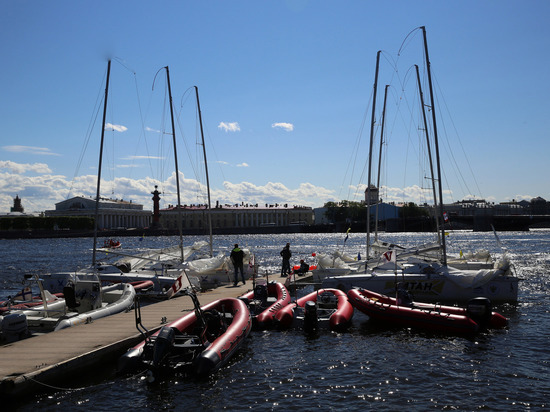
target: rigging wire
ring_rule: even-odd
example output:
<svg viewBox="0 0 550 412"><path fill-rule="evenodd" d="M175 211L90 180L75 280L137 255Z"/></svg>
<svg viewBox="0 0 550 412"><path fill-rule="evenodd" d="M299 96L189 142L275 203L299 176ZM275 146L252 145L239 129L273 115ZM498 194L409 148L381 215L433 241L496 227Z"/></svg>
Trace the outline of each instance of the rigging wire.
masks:
<svg viewBox="0 0 550 412"><path fill-rule="evenodd" d="M445 108L450 120L450 122L454 130L457 140L469 169L469 171L473 179L474 183L481 198L484 198L478 184L476 177L474 173L470 162L465 150L461 139L455 124L444 96L438 82L436 77L435 81L437 88L440 92L441 100ZM443 124L445 132L445 140L450 154L459 172L459 176L460 176L469 194L473 193L469 188L466 180L458 167L458 163L455 158L451 146L446 130L445 124ZM432 73L433 76L433 70ZM441 108L440 111L441 114Z"/></svg>
<svg viewBox="0 0 550 412"><path fill-rule="evenodd" d="M403 41L398 51L397 55L400 56L402 51L411 43L414 38L414 37L421 28L421 26L420 26L416 28L415 28L409 32ZM413 35L411 39L409 40L408 40L411 35ZM414 32L414 36L413 34Z"/></svg>
<svg viewBox="0 0 550 412"><path fill-rule="evenodd" d="M180 138L184 144L189 161L189 164L192 169L195 176L198 181L198 175L196 165L193 161L193 156L192 156L188 141L185 137L185 132L184 132L180 118L183 110L183 106L180 106L180 113L176 115L176 119L180 133ZM193 88L191 87L185 91L183 96Z"/></svg>
<svg viewBox="0 0 550 412"><path fill-rule="evenodd" d="M168 84L165 82L164 89L163 106L161 112L160 124L158 129L159 133L159 139L157 139L157 151L159 160L163 160L167 158L169 153L173 152L172 145L168 144L168 151L165 155L165 142L164 135L173 136L173 132L167 132L166 129L168 107L169 103L168 90ZM161 162L163 161L157 163L157 172L155 173L158 177L157 178L159 184L160 192L164 194L169 194L173 195L175 193L167 191L166 185L168 183L165 177L166 170L168 167L167 162ZM154 76L152 87L152 92L154 90L156 79L158 75L166 67L161 67ZM166 202L168 200L163 197L162 199ZM177 200L173 203L177 205Z"/></svg>
<svg viewBox="0 0 550 412"><path fill-rule="evenodd" d="M109 129L107 129L105 124L104 126L106 131L110 132L110 138L111 150L106 150L108 145L104 143L104 150L103 154L104 158L104 169L107 169L107 176L110 180L112 193L114 196L114 166L115 158L114 160L115 146L115 126L114 121L115 117L114 108L116 105L112 104L108 104L108 108L110 115L111 122L110 123L111 125ZM109 95L110 101L116 101L116 89L112 81L110 85ZM108 189L105 178L103 176L103 181L100 187L104 190Z"/></svg>
<svg viewBox="0 0 550 412"><path fill-rule="evenodd" d="M198 175L197 173L196 180L200 183L197 187L197 195L196 195L198 203L203 204L207 204L207 188L205 183L202 179L206 177L206 166L204 162L204 155L201 159L202 152L201 148L202 144L200 132L200 125L198 105L195 105L195 159L197 159L197 169L200 169ZM202 190L206 188L206 191Z"/></svg>
<svg viewBox="0 0 550 412"><path fill-rule="evenodd" d="M154 176L153 172L152 157L150 154L145 132L146 132L145 120L143 114L138 84L137 77L137 73L134 71L132 71L134 76L134 84L136 93L136 97L138 106L138 110L140 121L141 126L137 144L134 147L135 149L131 164L131 171L133 170L135 163L138 158L138 151L141 146L140 143L143 140L145 146L146 156L152 176ZM152 97L152 93L151 93L148 107L150 107Z"/></svg>
<svg viewBox="0 0 550 412"><path fill-rule="evenodd" d="M222 177L222 181L226 181L226 179L225 175L221 166L224 162L222 162L217 154L215 145L211 143L213 142L212 141L208 126L203 123L203 127L205 132L205 143L209 142L208 149L208 153L213 153L216 160L215 162L218 167L220 174Z"/></svg>
<svg viewBox="0 0 550 412"><path fill-rule="evenodd" d="M66 200L70 197L78 174L82 165L83 160L88 146L90 142L92 132L94 129L97 122L98 117L100 113L104 98L104 90L106 79L107 74L107 70L105 70L104 75L100 84L96 101L88 127L85 137L84 142L77 163L75 170L67 195Z"/></svg>
<svg viewBox="0 0 550 412"><path fill-rule="evenodd" d="M388 121L388 113L386 113L386 122L392 126L387 127L383 137L382 144L385 148L383 159L385 164L381 171L387 179L389 164L388 160L391 154L388 148L394 139L397 128L400 123L407 131L406 135L407 143L405 153L413 153L419 165L418 172L418 191L413 187L407 188L408 180L409 156L407 155L402 163L405 170L401 198L403 203L412 196L415 201L427 203L426 199L434 197L429 195L438 177L432 177L428 167L428 148L426 144L430 144L431 152L435 153L432 138L430 143L426 142L425 132L433 136L433 125L428 121L428 130L424 132L424 126L420 119L419 104L417 98L410 100L406 90L410 68L402 77L398 64L404 52L415 39L421 28L419 27L409 32L401 44L396 59L387 53L383 54L385 60L392 69L389 86L398 82L400 93L391 92L395 96L396 106L392 121ZM368 114L368 108L375 98L372 91L368 107L364 113L360 126L345 173L343 181L345 182L349 176L352 183L355 178L355 172L360 154L361 142ZM448 152L451 160L449 164L460 178L459 184L465 186L470 194L466 180L460 169L455 154L451 149L451 145L447 133L445 133L445 152ZM466 155L462 142L458 139L461 148L479 193L481 192ZM354 185L350 183L348 187L348 198L352 197L351 192L355 186L355 198L359 193L359 188L367 185ZM449 112L445 99L440 102L437 95L434 102L429 102L430 105L444 105L448 114ZM364 181L367 166L365 165L359 177L360 182ZM450 188L447 176L444 172L441 177ZM386 199L388 197L388 188L387 181L384 187ZM374 120L377 129L375 135L379 132L379 120ZM451 117L451 124L457 136L456 127ZM422 49L423 61L426 61L425 48ZM425 102L427 110L434 109ZM447 132L446 125L442 122L443 130ZM380 117L380 113L376 113L376 119ZM340 195L344 186L342 184L339 194ZM424 81L426 68L424 65ZM383 188L378 188L381 194ZM439 202L437 198L432 202ZM409 115L404 115L407 111ZM453 193L448 189L448 193Z"/></svg>
<svg viewBox="0 0 550 412"><path fill-rule="evenodd" d="M372 101L373 94L373 90L371 90L371 95L363 116L357 136L355 142L354 146L352 148L352 161L348 162L343 179L344 183L346 180L347 175L351 168L350 184L348 185L348 189L347 198L350 198L350 194L352 186L353 178L353 173L355 169L357 161L360 151L359 149L368 115ZM345 183L340 187L339 197L341 197L341 190ZM357 195L357 191L359 188L357 185L356 191L354 195Z"/></svg>
<svg viewBox="0 0 550 412"><path fill-rule="evenodd" d="M362 183L354 184L354 172L356 168L358 156L359 156L362 138L366 122L367 122L369 109L371 108L371 104L374 104L374 89L371 89L371 93L368 102L367 107L364 113L356 139L355 143L352 149L352 156L351 154L352 161L349 162L344 175L343 182L347 181L347 176L350 169L351 168L350 178L348 188L347 199L351 198L356 199L360 194L359 192L363 186L367 187L370 182L362 185ZM358 181L361 182L365 180L365 176L367 173L368 164L364 162L364 165L359 176ZM380 122L374 119L375 124L374 127L376 131L374 134L375 137L380 127ZM389 61L390 56L386 51L381 51L383 56ZM392 60L390 66L394 67L396 62ZM339 196L341 196L342 187L346 184L343 183L339 192ZM352 197L351 192L352 188L356 188Z"/></svg>

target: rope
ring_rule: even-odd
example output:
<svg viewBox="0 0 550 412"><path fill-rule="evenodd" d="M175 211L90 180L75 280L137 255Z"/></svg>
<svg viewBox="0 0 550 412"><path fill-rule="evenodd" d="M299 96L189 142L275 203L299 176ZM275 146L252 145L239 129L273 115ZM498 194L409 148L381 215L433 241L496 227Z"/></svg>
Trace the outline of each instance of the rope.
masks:
<svg viewBox="0 0 550 412"><path fill-rule="evenodd" d="M56 386L48 384L26 376L24 376L24 379L33 382L37 384L54 390L61 391L69 392L72 391L79 391L84 390L88 387L69 388ZM145 370L130 376L129 379L134 379L146 374L148 370ZM108 383L106 383L106 385L111 385Z"/></svg>
<svg viewBox="0 0 550 412"><path fill-rule="evenodd" d="M64 391L76 391L85 389L85 387L75 388L67 388L59 387L47 384L43 382L41 382L33 378L28 377L24 375L24 379L27 380L31 381L35 383L51 389L59 390Z"/></svg>

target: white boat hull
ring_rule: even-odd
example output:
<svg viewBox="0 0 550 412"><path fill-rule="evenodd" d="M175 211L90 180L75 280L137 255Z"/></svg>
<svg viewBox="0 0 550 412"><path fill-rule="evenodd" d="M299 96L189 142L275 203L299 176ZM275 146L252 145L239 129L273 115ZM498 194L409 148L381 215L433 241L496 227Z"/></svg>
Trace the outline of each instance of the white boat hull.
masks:
<svg viewBox="0 0 550 412"><path fill-rule="evenodd" d="M489 298L494 303L517 302L519 278L512 276L497 276L484 284L473 287L463 287L454 282L444 275L436 274L407 274L403 275L385 274L361 274L357 275L341 276L326 278L322 283L322 288L337 288L346 292L356 286L389 296L395 295L397 282L403 282L403 287L411 293L416 300L430 302L456 302L467 301L472 298L481 296Z"/></svg>
<svg viewBox="0 0 550 412"><path fill-rule="evenodd" d="M122 312L131 308L133 305L136 292L133 286L129 284L123 284L122 287L123 288L122 293L115 302L108 303L103 307L71 317L67 319L60 320L55 327L55 331L78 325L92 322L94 320L111 315Z"/></svg>

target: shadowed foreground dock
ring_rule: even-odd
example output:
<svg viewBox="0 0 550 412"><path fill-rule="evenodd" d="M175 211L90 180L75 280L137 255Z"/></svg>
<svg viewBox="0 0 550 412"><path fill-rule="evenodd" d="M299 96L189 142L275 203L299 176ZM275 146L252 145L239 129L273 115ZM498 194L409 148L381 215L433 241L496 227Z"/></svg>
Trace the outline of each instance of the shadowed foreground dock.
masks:
<svg viewBox="0 0 550 412"><path fill-rule="evenodd" d="M19 397L45 389L49 385L53 385L74 375L89 376L94 373L93 366L106 362L113 362L128 349L143 340L136 328L134 310L114 315L97 320L90 324L78 326L30 338L0 347L0 396L5 397ZM193 309L192 299L186 295L175 298L141 307L142 324L149 330L154 330L168 322L174 321ZM232 286L223 286L198 295L201 306L221 298L240 296L253 287L250 279L246 285Z"/></svg>

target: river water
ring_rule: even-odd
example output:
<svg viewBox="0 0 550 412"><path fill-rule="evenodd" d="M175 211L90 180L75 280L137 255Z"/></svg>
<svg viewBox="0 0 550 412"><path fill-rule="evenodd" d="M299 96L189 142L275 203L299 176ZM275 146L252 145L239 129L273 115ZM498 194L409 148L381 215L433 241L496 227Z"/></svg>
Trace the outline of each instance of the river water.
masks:
<svg viewBox="0 0 550 412"><path fill-rule="evenodd" d="M457 253L485 249L497 256L506 248L521 280L518 305L501 305L496 310L510 318L509 329L482 333L474 337L457 337L400 329L388 329L372 324L366 316L356 310L351 329L344 333L323 332L307 336L301 331L274 331L252 332L241 351L220 371L205 381L175 378L155 387L148 387L139 376L116 377L114 365L102 365L94 370L81 371L87 378L10 405L22 411L47 410L56 411L115 410L311 410L320 408L327 410L550 410L550 230L538 230L527 232L500 232L500 245L492 233L455 232L448 237L449 249ZM78 269L90 264L92 238L72 239L0 240L0 300L18 290L22 274ZM365 254L365 235L351 233L346 243L342 234L309 234L218 236L215 240L215 250L228 252L234 243L251 248L261 266L260 271L280 271L280 249L289 241L293 255L292 264L298 264L300 257L313 264L312 253L344 248L349 255ZM121 238L124 250L173 245L178 239L173 237L138 238ZM403 233L381 236L383 240L410 246L432 240L429 234ZM184 237L185 245L204 238Z"/></svg>

